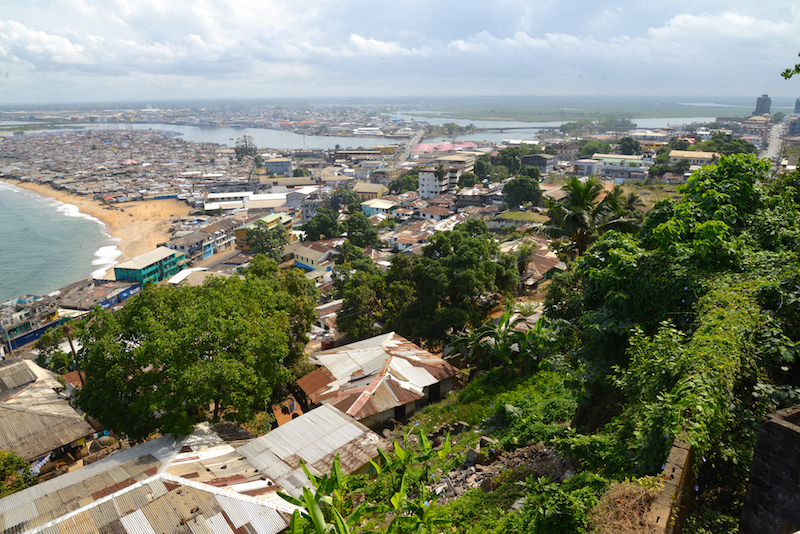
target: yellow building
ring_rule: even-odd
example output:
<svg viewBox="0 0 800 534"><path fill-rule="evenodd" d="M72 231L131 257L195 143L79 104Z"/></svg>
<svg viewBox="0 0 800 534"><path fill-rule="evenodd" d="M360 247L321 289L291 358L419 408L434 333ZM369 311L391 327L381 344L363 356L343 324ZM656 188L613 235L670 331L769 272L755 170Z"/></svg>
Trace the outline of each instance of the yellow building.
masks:
<svg viewBox="0 0 800 534"><path fill-rule="evenodd" d="M292 233L292 225L293 221L292 217L284 213L275 213L254 220L235 229L236 245L237 249L248 253L250 249L247 245L247 231L257 225L266 225L268 229L273 229L281 225L287 233L287 239L292 242L298 238Z"/></svg>
<svg viewBox="0 0 800 534"><path fill-rule="evenodd" d="M672 150L669 155L669 164L673 165L684 159L688 160L691 165L705 165L712 164L720 158L720 155L716 153L697 151Z"/></svg>
<svg viewBox="0 0 800 534"><path fill-rule="evenodd" d="M353 188L353 190L358 196L360 201L364 201L373 199L380 198L388 192L388 188L384 185L380 184L363 182L357 182Z"/></svg>

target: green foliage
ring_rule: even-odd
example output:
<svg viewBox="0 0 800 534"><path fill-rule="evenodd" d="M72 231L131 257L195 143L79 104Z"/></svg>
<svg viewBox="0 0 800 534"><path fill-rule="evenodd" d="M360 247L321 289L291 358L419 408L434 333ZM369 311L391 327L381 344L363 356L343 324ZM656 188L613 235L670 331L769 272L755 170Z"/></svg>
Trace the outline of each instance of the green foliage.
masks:
<svg viewBox="0 0 800 534"><path fill-rule="evenodd" d="M339 237L342 232L341 228L338 222L338 212L327 208L319 208L315 216L301 227L302 231L306 234L305 240L310 241L316 241L325 238L329 238Z"/></svg>
<svg viewBox="0 0 800 534"><path fill-rule="evenodd" d="M458 186L460 188L471 187L477 184L479 180L477 175L472 172L468 172L463 174L459 177Z"/></svg>
<svg viewBox="0 0 800 534"><path fill-rule="evenodd" d="M583 254L598 237L609 230L632 232L637 229L640 221L637 217L626 217L624 213L624 193L618 185L611 191L606 193L602 184L593 177L583 181L574 176L563 186L568 195L559 202L548 200L549 222L541 227L541 231L555 238L562 238L567 241L566 250L568 258L573 259Z"/></svg>
<svg viewBox="0 0 800 534"><path fill-rule="evenodd" d="M515 207L529 203L537 205L541 202L542 194L537 180L526 174L518 176L504 185L503 190L503 199L505 204L511 207ZM538 169L533 168L537 171L538 175Z"/></svg>
<svg viewBox="0 0 800 534"><path fill-rule="evenodd" d="M342 185L332 194L332 201L335 203L334 210L338 212L340 206L349 206L352 204L357 204L359 200L358 196L349 185Z"/></svg>
<svg viewBox="0 0 800 534"><path fill-rule="evenodd" d="M389 190L396 195L410 191L415 191L419 189L419 168L417 167L410 171L402 174L401 176L394 180L389 185Z"/></svg>
<svg viewBox="0 0 800 534"><path fill-rule="evenodd" d="M293 377L289 369L302 358L310 325L314 322L315 290L298 270L278 271L271 265L259 265L243 279L212 277L199 287L150 286L128 301L125 307L114 313L97 311L80 338L83 347L79 353L87 384L78 394L78 405L108 427L137 441L157 431L186 435L198 421L226 418L239 422L249 422ZM257 273L270 273L268 277L261 278Z"/></svg>
<svg viewBox="0 0 800 534"><path fill-rule="evenodd" d="M641 154L641 144L636 140L629 136L626 136L619 139L619 146L620 150L623 155L636 155Z"/></svg>
<svg viewBox="0 0 800 534"><path fill-rule="evenodd" d="M344 224L344 229L346 230L348 239L352 244L358 247L364 248L372 246L377 246L380 242L377 229L373 227L369 220L363 212L359 211L351 214L349 218Z"/></svg>
<svg viewBox="0 0 800 534"><path fill-rule="evenodd" d="M514 534L543 533L579 533L588 532L590 527L590 513L608 486L607 479L589 473L581 473L560 484L543 478L527 480L528 491L525 504L520 513L507 515L494 532Z"/></svg>
<svg viewBox="0 0 800 534"><path fill-rule="evenodd" d="M594 140L584 141L586 140L578 142L581 146L578 153L578 158L591 158L596 153L611 153L611 146L606 142L598 140Z"/></svg>
<svg viewBox="0 0 800 534"><path fill-rule="evenodd" d="M60 349L60 344L67 341L65 325L61 325L57 327L49 329L43 333L41 337L35 342L35 347L38 352L36 360L37 365L57 373L62 374L77 370L78 365L72 353L65 352ZM75 333L81 327L78 321L74 321L70 326Z"/></svg>
<svg viewBox="0 0 800 534"><path fill-rule="evenodd" d="M754 145L741 139L735 138L732 135L720 132L716 132L709 140L693 145L692 150L713 152L724 155L741 154L757 154L758 150Z"/></svg>
<svg viewBox="0 0 800 534"><path fill-rule="evenodd" d="M248 248L256 254L262 254L275 261L280 261L283 255L283 250L288 242L287 232L281 225L271 229L265 224L257 224L247 230L246 235L246 243Z"/></svg>
<svg viewBox="0 0 800 534"><path fill-rule="evenodd" d="M258 155L258 149L252 136L244 135L236 139L234 150L237 159L241 161L246 155L254 158Z"/></svg>
<svg viewBox="0 0 800 534"><path fill-rule="evenodd" d="M23 458L13 451L4 451L0 450L0 498L1 498L26 488L36 483L37 478Z"/></svg>

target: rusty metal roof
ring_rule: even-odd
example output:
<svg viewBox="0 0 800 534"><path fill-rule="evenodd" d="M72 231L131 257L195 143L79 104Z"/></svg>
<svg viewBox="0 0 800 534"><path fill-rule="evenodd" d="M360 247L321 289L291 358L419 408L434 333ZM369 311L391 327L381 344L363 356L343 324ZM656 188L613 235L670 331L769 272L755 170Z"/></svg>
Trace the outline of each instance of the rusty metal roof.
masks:
<svg viewBox="0 0 800 534"><path fill-rule="evenodd" d="M331 405L323 405L292 420L263 436L237 449L287 493L299 496L303 487L309 483L303 472L300 461L304 461L314 475L328 474L336 454L340 454L342 469L346 474L356 471L378 455L378 447L388 450L390 443Z"/></svg>
<svg viewBox="0 0 800 534"><path fill-rule="evenodd" d="M314 402L330 403L354 418L359 419L397 407L423 398L425 388L454 376L459 371L455 367L393 332L314 354L321 367L305 377L301 378L298 383Z"/></svg>

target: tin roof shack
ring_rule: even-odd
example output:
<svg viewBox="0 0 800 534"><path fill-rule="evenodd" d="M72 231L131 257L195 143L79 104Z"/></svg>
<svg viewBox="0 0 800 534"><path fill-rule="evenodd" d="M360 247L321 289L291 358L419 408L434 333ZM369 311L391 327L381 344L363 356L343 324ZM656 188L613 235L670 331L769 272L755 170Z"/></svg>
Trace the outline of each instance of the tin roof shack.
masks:
<svg viewBox="0 0 800 534"><path fill-rule="evenodd" d="M59 306L66 309L84 311L92 310L96 306L100 306L105 310L125 301L131 296L139 292L140 288L138 283L89 278L79 281L60 289L56 299Z"/></svg>
<svg viewBox="0 0 800 534"><path fill-rule="evenodd" d="M0 344L7 345L14 349L39 339L44 331L60 323L57 304L53 296L42 297L27 295L0 304Z"/></svg>
<svg viewBox="0 0 800 534"><path fill-rule="evenodd" d="M323 405L284 424L247 444L237 448L237 452L244 456L262 473L270 478L284 491L299 498L304 486L311 487L299 463L304 461L310 473L320 476L330 473L335 457L339 454L342 470L345 474L366 472L369 462L377 457L379 448L388 452L391 444L351 417L330 405Z"/></svg>
<svg viewBox="0 0 800 534"><path fill-rule="evenodd" d="M31 361L14 358L0 361L0 450L13 450L28 462L33 462L47 456L52 452L72 445L95 432L95 431L68 403L57 391L64 388L55 378L55 374L41 368Z"/></svg>
<svg viewBox="0 0 800 534"><path fill-rule="evenodd" d="M212 532L244 532L262 534L277 534L287 528L289 517L296 508L283 500L274 491L258 494L247 487L266 485L268 481L251 465L215 432L206 427L180 440L167 436L121 451L82 468L51 479L0 500L0 526L4 532L56 534L78 532L87 534L114 533L118 534ZM183 475L173 474L175 470L182 471Z"/></svg>
<svg viewBox="0 0 800 534"><path fill-rule="evenodd" d="M457 368L393 332L318 353L313 356L320 368L298 380L298 384L314 403L330 404L373 429L379 429L391 418L401 421L429 402L438 402L442 394L452 389L452 379L458 372Z"/></svg>

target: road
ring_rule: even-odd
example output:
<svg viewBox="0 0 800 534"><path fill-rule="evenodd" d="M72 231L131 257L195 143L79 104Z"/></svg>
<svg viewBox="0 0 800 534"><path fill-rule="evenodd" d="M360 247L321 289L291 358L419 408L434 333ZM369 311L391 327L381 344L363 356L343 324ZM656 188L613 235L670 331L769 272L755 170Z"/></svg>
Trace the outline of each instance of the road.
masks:
<svg viewBox="0 0 800 534"><path fill-rule="evenodd" d="M772 168L777 169L780 163L779 157L780 159L782 144L782 137L785 130L785 123L783 122L773 125L768 140L768 147L759 154L759 158L769 158L773 163Z"/></svg>
<svg viewBox="0 0 800 534"><path fill-rule="evenodd" d="M413 147L420 143L422 139L424 134L424 130L419 130L410 140L405 147L401 153L395 155L392 161L392 165L396 166L400 165L406 161L410 156Z"/></svg>

